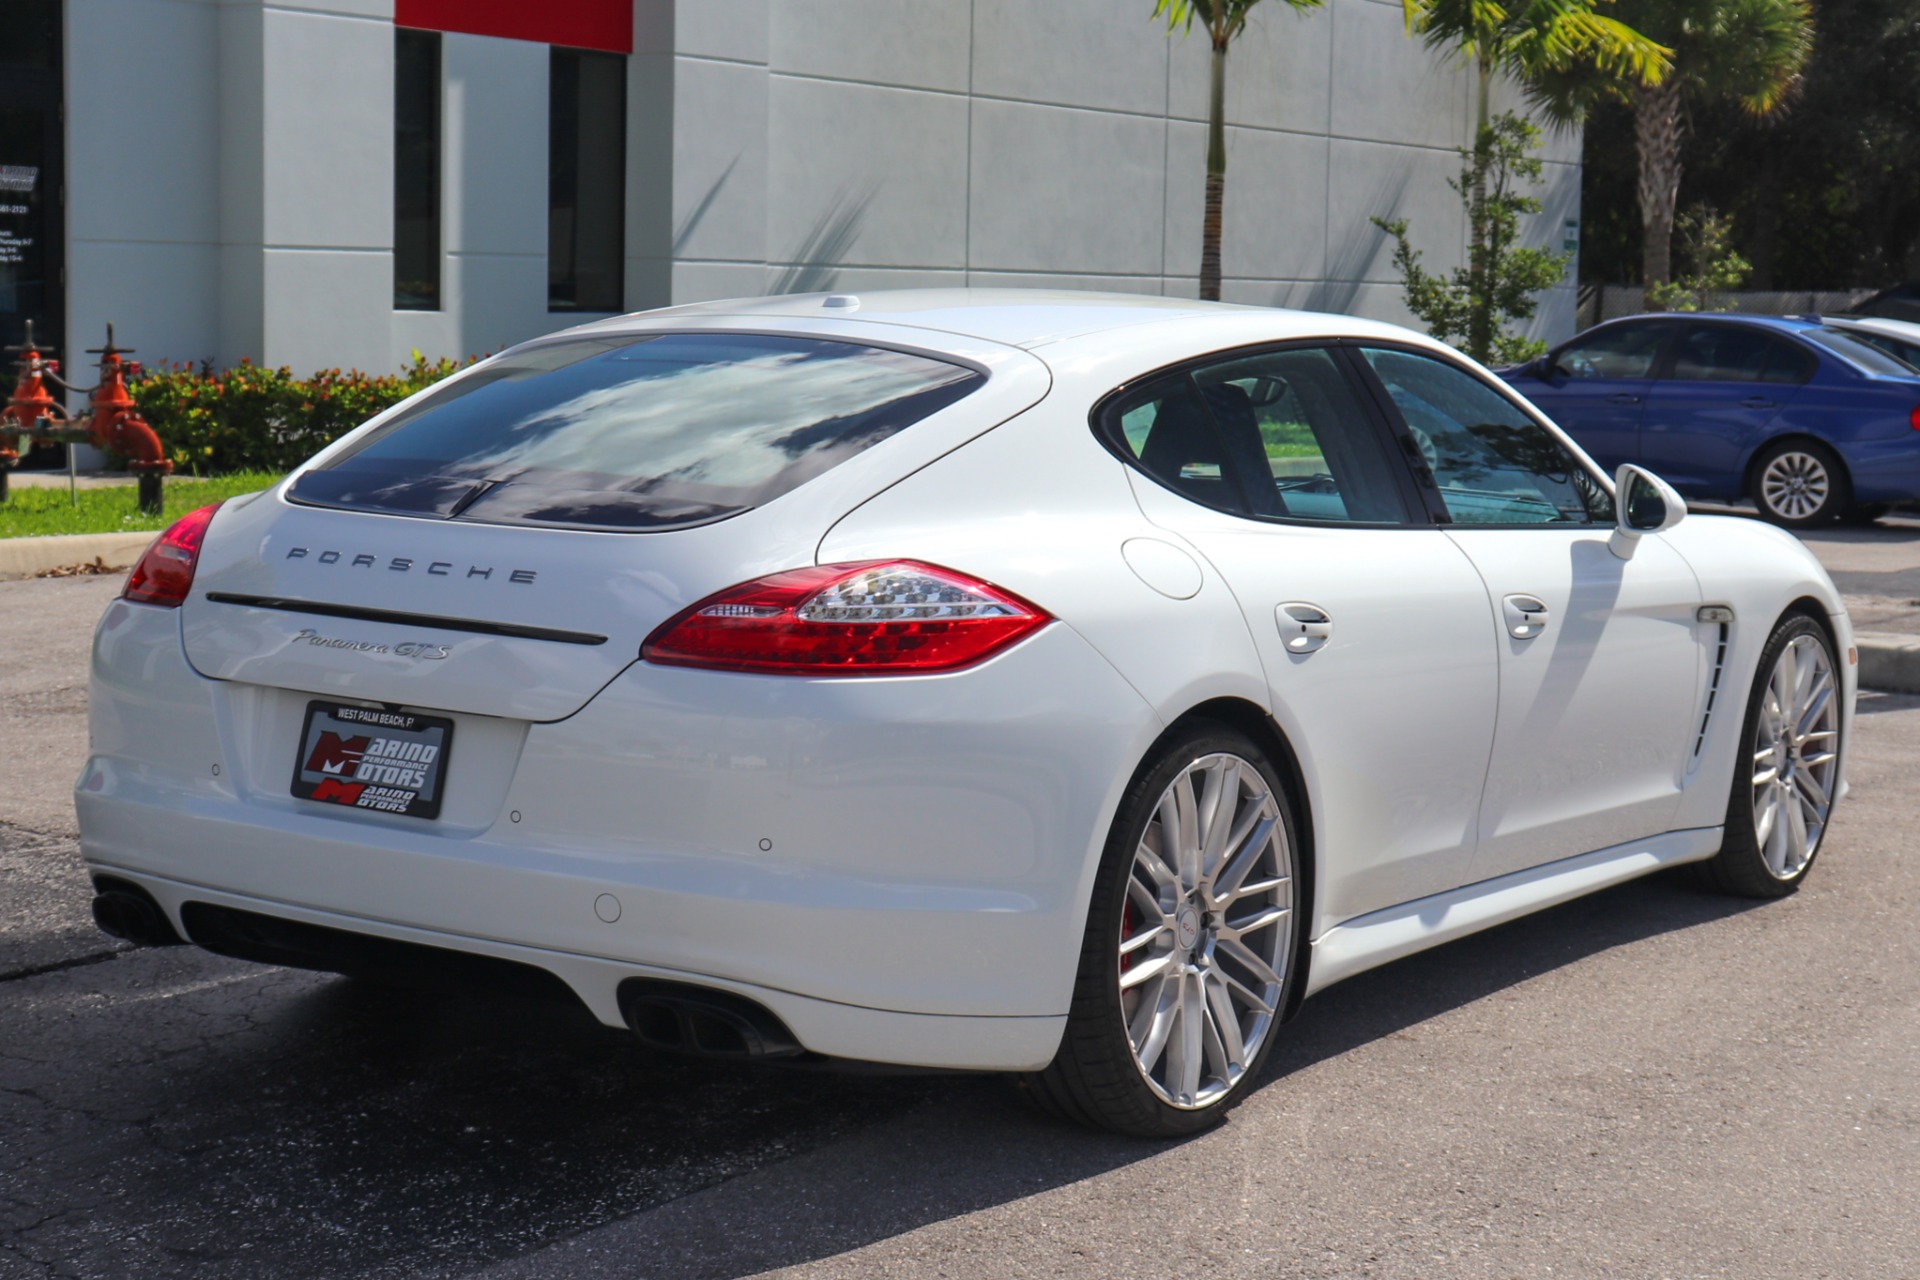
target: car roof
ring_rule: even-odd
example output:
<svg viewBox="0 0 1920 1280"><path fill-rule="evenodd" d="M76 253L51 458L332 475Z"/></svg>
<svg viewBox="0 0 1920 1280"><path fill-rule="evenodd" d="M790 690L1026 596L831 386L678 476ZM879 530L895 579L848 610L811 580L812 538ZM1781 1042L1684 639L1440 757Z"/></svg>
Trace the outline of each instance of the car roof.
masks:
<svg viewBox="0 0 1920 1280"><path fill-rule="evenodd" d="M1237 316L1258 324L1264 339L1346 336L1430 340L1398 326L1342 315L1213 302L1143 294L1029 289L949 288L800 294L703 302L638 313L591 326L603 331L642 321L650 326L678 317L839 321L941 331L1021 348L1143 325L1203 317L1221 321Z"/></svg>
<svg viewBox="0 0 1920 1280"><path fill-rule="evenodd" d="M1782 315L1736 312L1675 312L1644 313L1619 317L1603 322L1607 327L1628 321L1678 321L1712 323L1738 323L1759 325L1788 332L1798 332L1820 327L1823 322L1819 318L1796 315Z"/></svg>

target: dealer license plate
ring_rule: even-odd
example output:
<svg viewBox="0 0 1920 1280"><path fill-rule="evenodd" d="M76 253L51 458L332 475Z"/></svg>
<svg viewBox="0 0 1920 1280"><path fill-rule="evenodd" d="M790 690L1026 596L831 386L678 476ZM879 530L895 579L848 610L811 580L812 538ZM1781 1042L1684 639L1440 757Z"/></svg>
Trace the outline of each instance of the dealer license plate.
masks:
<svg viewBox="0 0 1920 1280"><path fill-rule="evenodd" d="M294 797L371 811L432 819L438 816L454 722L447 718L314 700L308 704L291 790Z"/></svg>

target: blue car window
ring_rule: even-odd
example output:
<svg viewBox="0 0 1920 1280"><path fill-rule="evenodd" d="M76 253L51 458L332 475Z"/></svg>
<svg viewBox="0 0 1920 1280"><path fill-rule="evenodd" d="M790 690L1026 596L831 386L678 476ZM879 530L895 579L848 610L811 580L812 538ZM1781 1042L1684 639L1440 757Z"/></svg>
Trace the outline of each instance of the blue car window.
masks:
<svg viewBox="0 0 1920 1280"><path fill-rule="evenodd" d="M1857 368L1868 373L1886 376L1913 377L1916 369L1897 356L1869 342L1865 333L1845 332L1823 328L1807 331L1802 335L1810 341L1838 355Z"/></svg>
<svg viewBox="0 0 1920 1280"><path fill-rule="evenodd" d="M1575 379L1621 379L1649 377L1655 359L1671 328L1660 324L1633 324L1608 327L1563 347L1554 359L1556 371Z"/></svg>
<svg viewBox="0 0 1920 1280"><path fill-rule="evenodd" d="M1670 377L1676 380L1756 382L1761 381L1773 343L1765 334L1738 325L1694 325L1683 333L1675 349Z"/></svg>
<svg viewBox="0 0 1920 1280"><path fill-rule="evenodd" d="M1809 352L1789 341L1773 338L1769 343L1769 354L1760 380L1771 384L1800 385L1811 379L1817 369L1817 359Z"/></svg>
<svg viewBox="0 0 1920 1280"><path fill-rule="evenodd" d="M1554 436L1503 395L1461 369L1431 357L1398 350L1363 348L1363 353L1395 405L1433 475L1449 516L1455 524L1498 525L1611 522L1613 500L1590 472Z"/></svg>

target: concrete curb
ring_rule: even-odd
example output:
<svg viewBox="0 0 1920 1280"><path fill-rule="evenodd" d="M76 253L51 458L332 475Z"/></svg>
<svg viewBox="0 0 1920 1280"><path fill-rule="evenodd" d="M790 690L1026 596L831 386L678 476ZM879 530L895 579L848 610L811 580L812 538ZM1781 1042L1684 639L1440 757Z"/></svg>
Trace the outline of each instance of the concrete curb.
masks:
<svg viewBox="0 0 1920 1280"><path fill-rule="evenodd" d="M158 534L153 531L10 538L0 539L0 581L34 577L51 569L91 563L98 559L115 568L129 568Z"/></svg>
<svg viewBox="0 0 1920 1280"><path fill-rule="evenodd" d="M1920 636L1880 632L1861 632L1854 635L1859 654L1859 684L1865 688L1907 693L1920 693Z"/></svg>

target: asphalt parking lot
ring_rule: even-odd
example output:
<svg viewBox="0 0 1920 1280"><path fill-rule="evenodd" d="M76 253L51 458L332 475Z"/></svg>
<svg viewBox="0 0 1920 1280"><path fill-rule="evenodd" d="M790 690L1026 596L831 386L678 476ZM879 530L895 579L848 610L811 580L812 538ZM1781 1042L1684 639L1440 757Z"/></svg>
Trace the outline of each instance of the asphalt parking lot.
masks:
<svg viewBox="0 0 1920 1280"><path fill-rule="evenodd" d="M1920 789L1920 697L1863 697L1845 802L1806 889L1777 904L1717 899L1665 878L1635 883L1371 973L1316 996L1279 1047L1262 1088L1219 1131L1170 1146L1094 1136L1031 1116L998 1080L753 1071L658 1059L571 1008L444 997L232 962L185 948L130 951L92 929L67 790L83 758L87 636L117 577L0 583L0 1164L0 1277L749 1276L1106 1276L1138 1272L1237 1277L1920 1277L1920 883L1912 831ZM1920 523L1815 538L1849 600L1885 610L1889 630L1920 611Z"/></svg>

